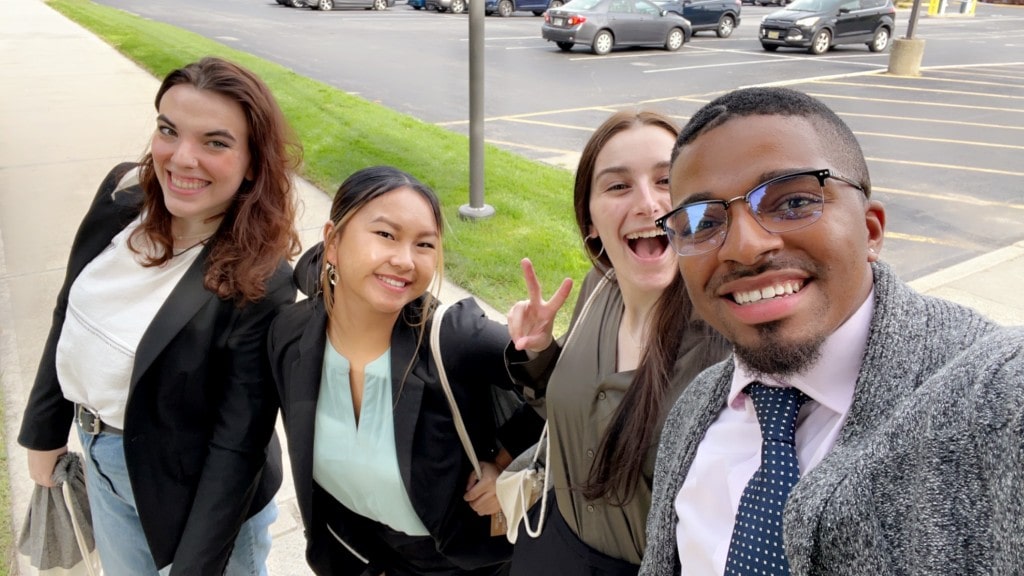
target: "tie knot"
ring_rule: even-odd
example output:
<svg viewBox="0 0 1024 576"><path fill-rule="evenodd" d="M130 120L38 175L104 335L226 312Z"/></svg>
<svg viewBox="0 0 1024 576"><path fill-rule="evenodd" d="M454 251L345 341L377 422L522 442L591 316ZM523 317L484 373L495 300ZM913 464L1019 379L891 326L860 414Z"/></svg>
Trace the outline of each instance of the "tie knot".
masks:
<svg viewBox="0 0 1024 576"><path fill-rule="evenodd" d="M810 398L796 388L767 386L756 382L749 385L745 390L752 400L754 405L763 440L771 440L793 444L794 442L797 416L801 407Z"/></svg>

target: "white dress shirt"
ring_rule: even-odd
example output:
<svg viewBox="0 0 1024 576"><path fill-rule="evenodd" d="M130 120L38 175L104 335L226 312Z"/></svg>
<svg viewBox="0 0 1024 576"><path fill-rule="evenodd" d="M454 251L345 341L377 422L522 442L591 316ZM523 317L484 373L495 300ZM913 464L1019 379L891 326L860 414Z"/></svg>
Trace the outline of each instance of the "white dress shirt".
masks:
<svg viewBox="0 0 1024 576"><path fill-rule="evenodd" d="M802 408L798 417L795 444L802 475L814 468L832 448L848 414L868 337L873 307L873 290L860 308L824 342L819 359L804 372L782 381L753 374L734 356L735 370L726 406L708 429L698 448L684 483L674 502L677 519L676 536L683 575L724 574L726 559L741 495L751 477L760 465L761 434L752 401L742 390L754 380L769 385L797 387L811 399Z"/></svg>

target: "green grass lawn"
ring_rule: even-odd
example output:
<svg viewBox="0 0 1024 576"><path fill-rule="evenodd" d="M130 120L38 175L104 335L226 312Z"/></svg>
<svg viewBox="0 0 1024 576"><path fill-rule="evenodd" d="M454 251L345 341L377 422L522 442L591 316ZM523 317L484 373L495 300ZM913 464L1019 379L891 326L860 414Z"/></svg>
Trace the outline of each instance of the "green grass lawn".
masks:
<svg viewBox="0 0 1024 576"><path fill-rule="evenodd" d="M469 138L426 123L305 77L283 67L175 27L145 19L85 0L50 0L50 5L90 30L160 79L171 70L207 55L221 56L250 68L268 83L304 146L303 176L324 190L333 192L346 176L365 166L387 164L406 170L433 188L442 199L447 223L445 238L445 277L502 311L526 295L518 260L525 256L533 259L542 285L549 294L565 276L581 279L589 267L574 221L572 206L572 174L566 170L535 162L489 145L486 149L485 200L496 209L496 216L482 221L462 221L458 216L458 207L469 202ZM571 305L564 308L555 329L565 329Z"/></svg>

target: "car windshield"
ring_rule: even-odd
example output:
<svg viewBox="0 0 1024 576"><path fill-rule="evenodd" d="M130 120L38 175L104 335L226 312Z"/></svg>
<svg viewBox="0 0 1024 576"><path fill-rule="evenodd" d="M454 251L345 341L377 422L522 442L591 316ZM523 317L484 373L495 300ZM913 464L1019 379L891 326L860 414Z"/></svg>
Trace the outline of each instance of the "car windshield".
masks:
<svg viewBox="0 0 1024 576"><path fill-rule="evenodd" d="M827 9L833 2L829 0L797 0L786 6L786 10L805 12L819 12Z"/></svg>
<svg viewBox="0 0 1024 576"><path fill-rule="evenodd" d="M591 10L603 0L572 0L564 4L562 8L568 10L575 10L584 11Z"/></svg>

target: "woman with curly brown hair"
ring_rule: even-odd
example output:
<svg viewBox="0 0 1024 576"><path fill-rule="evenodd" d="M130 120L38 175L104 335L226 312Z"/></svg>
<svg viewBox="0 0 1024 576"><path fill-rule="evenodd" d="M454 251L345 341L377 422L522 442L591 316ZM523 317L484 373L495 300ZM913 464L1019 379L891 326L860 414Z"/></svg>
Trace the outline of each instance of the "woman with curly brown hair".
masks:
<svg viewBox="0 0 1024 576"><path fill-rule="evenodd" d="M156 93L157 127L141 164L119 164L105 178L77 233L38 372L24 415L19 442L28 449L30 475L36 483L49 487L56 459L67 450L69 429L74 422L85 453L88 490L99 557L108 575L180 574L205 575L266 573L270 525L278 513L272 497L281 484L281 452L273 433L278 404L264 353L267 328L281 306L295 299L288 258L299 252L291 174L301 153L268 86L246 69L218 58L206 58L169 73Z"/></svg>

